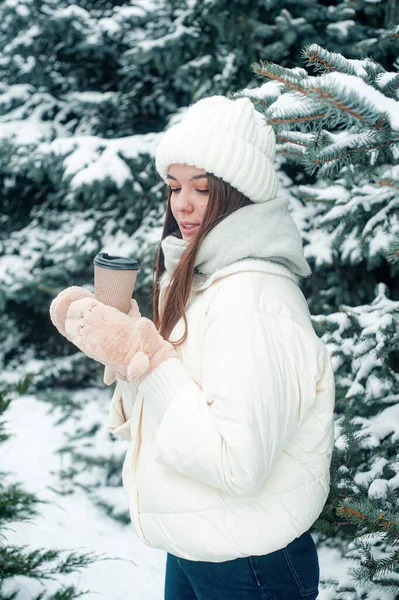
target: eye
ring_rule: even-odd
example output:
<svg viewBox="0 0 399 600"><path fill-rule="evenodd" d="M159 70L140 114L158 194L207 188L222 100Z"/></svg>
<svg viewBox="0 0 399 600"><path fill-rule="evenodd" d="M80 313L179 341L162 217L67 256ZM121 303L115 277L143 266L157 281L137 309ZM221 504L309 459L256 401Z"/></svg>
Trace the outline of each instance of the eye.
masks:
<svg viewBox="0 0 399 600"><path fill-rule="evenodd" d="M176 192L180 191L180 188L170 188L170 190L172 193L176 193Z"/></svg>
<svg viewBox="0 0 399 600"><path fill-rule="evenodd" d="M202 190L196 190L200 193L203 194L207 194L209 193L209 189L200 189Z"/></svg>

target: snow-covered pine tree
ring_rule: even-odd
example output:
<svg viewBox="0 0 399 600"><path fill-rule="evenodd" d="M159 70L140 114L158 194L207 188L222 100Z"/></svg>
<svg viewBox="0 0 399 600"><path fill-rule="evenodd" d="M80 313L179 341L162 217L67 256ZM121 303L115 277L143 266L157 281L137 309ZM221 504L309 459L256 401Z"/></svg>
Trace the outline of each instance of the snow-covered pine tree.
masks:
<svg viewBox="0 0 399 600"><path fill-rule="evenodd" d="M13 600L17 597L21 581L25 578L33 579L42 583L45 590L44 582L57 579L57 575L66 575L82 569L95 561L95 554L82 554L75 552L66 553L62 551L42 548L34 549L28 546L19 546L9 542L7 533L17 522L30 521L38 514L37 505L42 503L36 496L24 490L20 483L6 481L10 474L1 470L0 475L0 600ZM0 443L4 443L9 437L6 428L5 414L11 402L21 395L26 393L32 381L32 376L28 375L18 383L2 385L0 389ZM79 591L74 585L60 585L55 593L40 593L33 600L71 600L82 597L86 592Z"/></svg>
<svg viewBox="0 0 399 600"><path fill-rule="evenodd" d="M333 50L342 45L342 30L348 29L347 45L354 44L359 36L348 19L363 21L369 39L380 40L385 36L385 4L345 1L332 6L322 3L232 0L136 2L80 0L72 4L66 0L16 0L0 3L0 195L2 202L0 228L0 364L11 366L32 357L43 359L68 355L74 350L55 330L48 318L48 305L59 290L72 284L92 286L92 257L101 249L137 257L142 266L135 295L144 314L150 315L151 273L165 207L161 195L162 185L152 165L157 136L181 109L201 97L257 85L249 64L260 57L298 63L301 44L328 39ZM92 385L102 371L79 352L72 362L58 360L54 367L58 384L73 387Z"/></svg>
<svg viewBox="0 0 399 600"><path fill-rule="evenodd" d="M314 275L302 284L310 305L316 331L330 349L336 377L336 447L331 470L332 480L331 494L317 526L321 535L328 536L325 543L341 547L343 556L359 561L352 573L357 585L336 582L334 599L375 598L377 588L380 600L397 599L399 591L398 493L399 481L398 443L399 437L399 287L398 283L399 263L399 76L397 72L389 72L373 59L352 60L313 44L306 47L303 52L307 64L315 74L310 74L303 68L288 69L270 62L253 64L254 71L265 83L256 90L244 90L237 96L248 95L275 128L278 139L278 151L283 160L316 177L312 185L299 185L290 191L303 205L301 226L306 255ZM399 27L392 31L392 43L399 37Z"/></svg>
<svg viewBox="0 0 399 600"><path fill-rule="evenodd" d="M339 51L350 59L370 54L386 68L390 68L396 57L390 38L390 29L399 22L399 6L397 0L375 0L371 3L367 0L347 0L332 2L301 0L286 0L282 3L277 0L266 0L265 7L278 9L278 14L260 23L251 22L263 36L263 48L258 57L277 63L281 66L293 67L299 64L299 50L309 43L323 45L331 51Z"/></svg>
<svg viewBox="0 0 399 600"><path fill-rule="evenodd" d="M20 363L43 371L34 381L35 391L44 393L51 402L65 405L64 419L73 413L79 391L87 387L92 398L98 391L102 369L79 353L58 334L48 319L48 305L57 292L71 284L92 286L92 258L100 249L137 257L142 265L136 293L142 312L149 315L153 260L164 213L160 182L151 163L158 134L190 103L209 94L228 94L237 89L258 87L249 64L264 57L288 66L298 65L303 44L328 41L330 50L345 48L352 58L363 51L357 43L366 38L379 55L378 59L387 68L387 8L393 2L308 2L304 0L206 0L164 0L149 2L79 0L73 4L67 0L5 0L0 6L0 365L10 369ZM68 445L76 447L72 470L65 476L103 466L107 485L120 485L120 467L106 456L93 457L83 445L84 430ZM315 286L313 314L329 314L331 286L321 285L328 297L324 306L316 305L320 296ZM87 424L87 435L99 436L99 424L93 421ZM294 178L295 172L288 162L283 166ZM359 304L369 300L359 289ZM341 286L334 287L338 299Z"/></svg>

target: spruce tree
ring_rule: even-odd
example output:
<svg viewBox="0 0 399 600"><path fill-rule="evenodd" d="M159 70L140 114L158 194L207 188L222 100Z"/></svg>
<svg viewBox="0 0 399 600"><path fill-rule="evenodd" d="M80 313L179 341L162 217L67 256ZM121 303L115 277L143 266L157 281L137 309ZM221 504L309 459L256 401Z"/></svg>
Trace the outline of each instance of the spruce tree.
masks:
<svg viewBox="0 0 399 600"><path fill-rule="evenodd" d="M382 61L387 51L387 10L384 2L342 2L332 5L320 2L224 0L192 1L163 0L155 3L110 2L31 0L24 2L0 3L0 196L2 206L0 222L0 364L12 366L32 357L40 359L69 355L74 348L59 336L47 317L51 298L68 285L92 286L92 259L101 249L137 257L142 265L135 293L143 313L150 317L153 260L164 215L163 185L154 170L153 155L158 136L191 102L212 94L228 94L235 90L258 85L249 64L263 57L290 66L297 64L303 43L329 41L333 50L344 46L358 53L364 50L356 44L362 35L379 47ZM91 385L101 372L78 352L73 363L74 374L65 366L62 382L69 386Z"/></svg>
<svg viewBox="0 0 399 600"><path fill-rule="evenodd" d="M101 249L139 258L141 269L135 294L143 314L150 316L153 259L160 236L165 207L161 183L152 164L157 137L192 102L210 94L228 94L244 88L263 113L274 104L276 128L282 118L280 145L281 168L291 179L296 201L301 204L301 231L315 275L304 285L316 326L343 362L337 392L337 426L344 439L367 426L344 417L345 405L357 403L345 396L358 375L360 357L345 355L341 334L362 357L364 324L361 313L380 314L382 295L394 303L397 298L397 240L392 232L393 248L385 251L386 230L377 228L379 205L394 212L398 178L390 152L396 146L382 126L375 150L367 148L369 130L346 130L360 119L323 98L299 90L291 97L293 82L285 83L284 76L298 76L302 47L307 44L326 45L331 54L339 51L352 61L337 69L333 61L332 73L348 74L396 102L397 74L389 72L397 54L391 38L398 7L394 0L370 2L363 0L337 2L218 0L144 3L116 2L30 0L0 3L0 366L10 369L33 358L43 369L33 384L34 390L54 402L65 402L65 418L73 414L79 392L85 387L92 395L101 384L102 369L63 339L49 321L48 308L53 296L71 284L92 288L92 258ZM120 485L118 457L99 456L97 461L79 450L84 435L99 436L97 421L71 440L73 467L65 476L73 479L103 466L107 485ZM280 64L283 77L258 88L257 71L251 72L250 63L264 59ZM323 527L335 527L337 502L331 495ZM280 96L297 109L291 126L284 106L275 104ZM394 386L393 367L376 368L377 378L386 377ZM331 55L309 64L311 74L322 63L327 70ZM367 472L373 453L370 448L363 463L354 472ZM360 92L352 89L349 106L363 102ZM330 152L335 160L311 158L311 152ZM357 181L367 164L370 168L370 180ZM340 165L340 141L344 143L347 163ZM380 338L392 344L390 329L380 331ZM341 333L342 305L349 315ZM348 540L340 530L344 555ZM311 76L303 69L304 84ZM369 52L378 63L364 58ZM390 349L391 364L398 360ZM342 465L337 446L335 460ZM358 387L359 402L365 404ZM343 484L338 476L336 488Z"/></svg>
<svg viewBox="0 0 399 600"><path fill-rule="evenodd" d="M243 90L237 96L249 96L268 121L275 127L281 160L314 177L314 181L289 190L304 206L301 214L305 253L313 272L312 278L303 282L304 293L309 302L315 329L330 351L336 378L336 439L331 471L332 478L331 493L316 527L328 545L341 547L343 556L358 560L359 565L352 573L356 585L348 586L336 581L334 598L368 598L367 590L380 589L394 598L398 595L399 554L397 509L399 464L397 460L399 429L397 417L399 394L399 221L398 217L399 173L397 164L399 153L399 76L371 58L352 60L312 43L303 49L303 55L310 72L300 66L290 69L274 63L262 61L253 65L254 71L264 83L256 90ZM399 27L391 31L392 45L398 40Z"/></svg>

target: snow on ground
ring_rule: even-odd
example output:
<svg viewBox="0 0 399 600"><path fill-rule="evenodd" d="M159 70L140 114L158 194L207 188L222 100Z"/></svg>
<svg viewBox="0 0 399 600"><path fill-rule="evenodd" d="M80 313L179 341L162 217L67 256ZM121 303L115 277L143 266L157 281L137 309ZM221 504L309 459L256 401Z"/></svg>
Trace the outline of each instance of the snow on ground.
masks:
<svg viewBox="0 0 399 600"><path fill-rule="evenodd" d="M6 413L7 431L13 435L8 441L0 445L0 462L2 468L14 474L12 478L23 483L26 490L37 494L39 498L54 503L47 505L38 505L42 514L30 523L14 523L7 534L8 542L20 545L27 544L33 548L59 548L84 552L94 552L114 559L97 562L78 573L62 579L63 583L74 584L82 590L92 590L84 598L88 600L161 600L163 595L164 572L166 556L164 552L147 547L137 537L132 526L124 526L107 516L91 502L85 491L76 488L71 495L59 495L49 487L60 488L60 482L55 472L61 468L61 458L56 452L61 445L62 425L55 426L57 415L51 414L49 405L29 395L14 399ZM59 588L58 584L48 582L44 585L26 578L17 578L14 584L7 584L4 594L16 588L20 591L16 600L31 600L34 594L44 590L49 592Z"/></svg>

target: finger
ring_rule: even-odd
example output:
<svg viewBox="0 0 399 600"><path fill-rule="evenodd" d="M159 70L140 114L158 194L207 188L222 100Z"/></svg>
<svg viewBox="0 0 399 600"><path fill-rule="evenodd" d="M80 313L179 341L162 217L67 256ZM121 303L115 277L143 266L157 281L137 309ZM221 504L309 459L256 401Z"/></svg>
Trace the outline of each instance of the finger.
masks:
<svg viewBox="0 0 399 600"><path fill-rule="evenodd" d="M150 320L145 318L141 318L141 322L139 324L138 329L139 343L142 350L145 354L151 354L154 350L157 344L159 336L154 325Z"/></svg>
<svg viewBox="0 0 399 600"><path fill-rule="evenodd" d="M129 311L128 314L129 316L139 318L141 317L141 313L140 312L139 307L135 299L132 298L131 302L131 306Z"/></svg>
<svg viewBox="0 0 399 600"><path fill-rule="evenodd" d="M93 294L88 290L75 286L73 286L62 291L52 302L50 306L50 319L61 334L65 336L65 323L67 312L71 304L72 303L84 297L93 297Z"/></svg>
<svg viewBox="0 0 399 600"><path fill-rule="evenodd" d="M77 319L82 319L86 314L90 314L93 310L101 304L100 302L93 297L85 297L74 301L70 304L67 310L66 317L66 321Z"/></svg>
<svg viewBox="0 0 399 600"><path fill-rule="evenodd" d="M114 369L110 366L106 364L104 371L103 380L105 385L110 385L115 382L116 378Z"/></svg>

